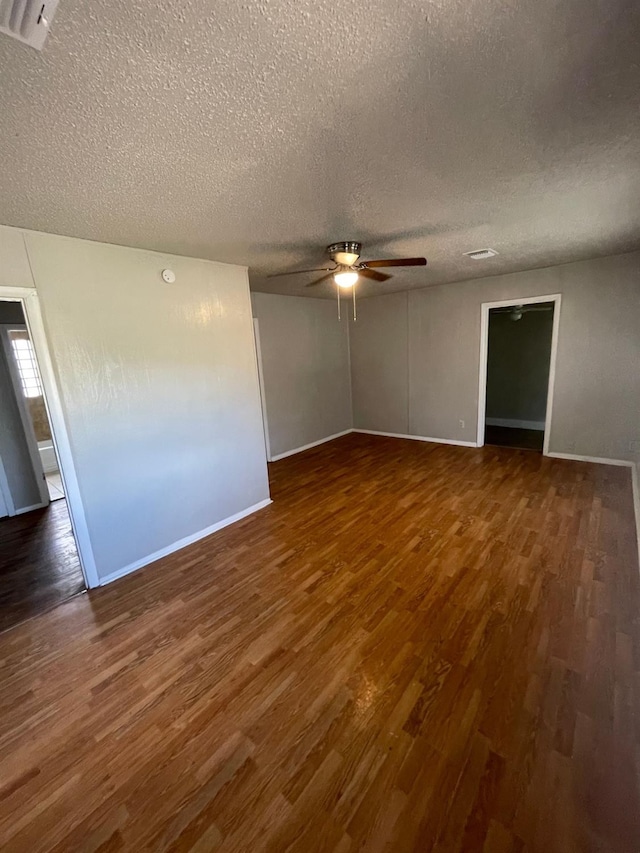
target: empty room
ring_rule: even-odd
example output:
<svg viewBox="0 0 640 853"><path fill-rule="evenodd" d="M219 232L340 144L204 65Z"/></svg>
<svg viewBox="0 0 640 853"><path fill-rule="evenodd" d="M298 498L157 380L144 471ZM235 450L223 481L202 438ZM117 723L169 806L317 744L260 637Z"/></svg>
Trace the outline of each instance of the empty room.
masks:
<svg viewBox="0 0 640 853"><path fill-rule="evenodd" d="M0 850L9 853L140 851L244 853L637 853L640 849L640 110L640 5L630 0L437 2L250 0L244 3L0 0Z"/></svg>

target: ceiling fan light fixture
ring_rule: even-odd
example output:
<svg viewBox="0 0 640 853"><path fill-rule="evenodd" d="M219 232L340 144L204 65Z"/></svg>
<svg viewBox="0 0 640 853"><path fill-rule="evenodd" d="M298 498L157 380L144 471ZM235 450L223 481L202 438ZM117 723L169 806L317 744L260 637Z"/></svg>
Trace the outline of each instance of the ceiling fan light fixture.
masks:
<svg viewBox="0 0 640 853"><path fill-rule="evenodd" d="M360 255L362 247L360 243L353 241L346 241L332 244L327 247L327 252L334 262L338 264L350 267L356 263Z"/></svg>
<svg viewBox="0 0 640 853"><path fill-rule="evenodd" d="M346 288L354 287L358 280L358 272L348 270L334 273L334 280L339 287Z"/></svg>

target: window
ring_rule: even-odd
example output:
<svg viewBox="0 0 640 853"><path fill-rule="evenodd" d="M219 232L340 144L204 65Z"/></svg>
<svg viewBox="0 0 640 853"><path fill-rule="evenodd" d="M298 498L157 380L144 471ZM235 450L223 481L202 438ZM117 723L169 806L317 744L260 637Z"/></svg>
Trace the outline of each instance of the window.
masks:
<svg viewBox="0 0 640 853"><path fill-rule="evenodd" d="M19 330L10 330L9 337L25 397L30 398L41 396L43 393L32 344L26 332Z"/></svg>

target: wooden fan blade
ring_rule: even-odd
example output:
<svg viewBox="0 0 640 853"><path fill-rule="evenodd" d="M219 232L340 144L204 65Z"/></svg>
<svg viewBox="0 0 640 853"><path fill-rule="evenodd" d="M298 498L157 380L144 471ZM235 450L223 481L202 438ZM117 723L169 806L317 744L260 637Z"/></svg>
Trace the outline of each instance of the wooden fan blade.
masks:
<svg viewBox="0 0 640 853"><path fill-rule="evenodd" d="M358 270L358 274L366 278L380 282L385 281L392 277L391 275L378 272L367 268L362 269Z"/></svg>
<svg viewBox="0 0 640 853"><path fill-rule="evenodd" d="M320 278L305 285L305 287L309 287L314 286L332 277L333 275L333 270L326 275L321 277Z"/></svg>
<svg viewBox="0 0 640 853"><path fill-rule="evenodd" d="M293 275L308 273L313 272L326 271L330 268L313 268L315 269L297 270L268 275L267 278L286 276Z"/></svg>
<svg viewBox="0 0 640 853"><path fill-rule="evenodd" d="M427 262L426 258L408 258L404 259L386 259L370 261L364 261L365 266L369 268L380 267L409 266L426 266Z"/></svg>

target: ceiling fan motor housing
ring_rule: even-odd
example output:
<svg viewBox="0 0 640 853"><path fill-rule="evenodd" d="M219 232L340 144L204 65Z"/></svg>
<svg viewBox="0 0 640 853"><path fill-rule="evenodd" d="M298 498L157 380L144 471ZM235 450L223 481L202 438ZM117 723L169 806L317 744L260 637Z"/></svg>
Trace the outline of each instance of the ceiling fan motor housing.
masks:
<svg viewBox="0 0 640 853"><path fill-rule="evenodd" d="M362 247L361 243L350 241L332 244L327 247L327 252L332 259L338 264L350 267L356 263L360 255Z"/></svg>

